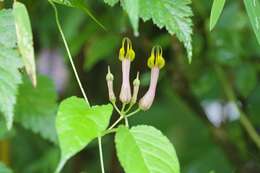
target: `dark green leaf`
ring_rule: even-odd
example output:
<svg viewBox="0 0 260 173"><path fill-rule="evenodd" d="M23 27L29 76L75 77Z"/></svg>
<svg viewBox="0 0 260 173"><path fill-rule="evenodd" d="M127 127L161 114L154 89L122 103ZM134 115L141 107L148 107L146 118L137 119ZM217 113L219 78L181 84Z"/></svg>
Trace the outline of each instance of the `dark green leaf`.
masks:
<svg viewBox="0 0 260 173"><path fill-rule="evenodd" d="M17 97L17 103L15 107L15 121L21 124L25 128L31 130L35 133L38 133L44 138L55 143L57 142L56 132L55 127L55 115L57 108L56 102L57 98L55 87L52 81L46 77L40 76L38 78L38 84L36 88L32 86L29 80L24 78L24 82L19 88L19 94Z"/></svg>

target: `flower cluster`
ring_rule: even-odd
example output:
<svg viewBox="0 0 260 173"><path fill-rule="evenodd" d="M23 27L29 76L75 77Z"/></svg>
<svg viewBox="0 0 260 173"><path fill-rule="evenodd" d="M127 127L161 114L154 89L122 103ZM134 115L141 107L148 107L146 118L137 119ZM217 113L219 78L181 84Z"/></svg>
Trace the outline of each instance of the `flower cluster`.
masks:
<svg viewBox="0 0 260 173"><path fill-rule="evenodd" d="M135 53L132 46L131 40L128 38L124 38L122 41L122 46L119 52L119 59L122 63L122 83L119 98L123 105L122 110L124 112L128 112L132 107L132 106L136 104L139 90L140 83L139 76L139 72L133 82L133 93L131 92L130 77L130 71L131 63L135 58ZM147 64L151 71L150 85L148 90L145 94L139 101L138 105L140 110L146 111L151 107L155 97L156 90L160 69L164 67L165 63L164 59L162 55L162 48L159 46L154 46L152 49L151 54L147 61ZM108 66L108 72L106 77L109 96L109 100L115 105L116 99L113 88L113 82L114 78ZM129 104L128 110L124 111L125 106Z"/></svg>

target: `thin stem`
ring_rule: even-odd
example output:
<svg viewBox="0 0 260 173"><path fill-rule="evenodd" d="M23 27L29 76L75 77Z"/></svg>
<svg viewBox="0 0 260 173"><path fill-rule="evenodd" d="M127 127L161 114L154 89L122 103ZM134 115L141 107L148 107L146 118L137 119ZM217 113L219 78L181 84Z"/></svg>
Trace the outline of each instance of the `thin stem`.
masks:
<svg viewBox="0 0 260 173"><path fill-rule="evenodd" d="M102 142L101 137L98 137L98 139L99 151L100 157L101 169L102 173L105 173L104 166L103 156L102 147Z"/></svg>
<svg viewBox="0 0 260 173"><path fill-rule="evenodd" d="M124 111L126 104L127 103L123 103L122 107L120 112L123 113L121 112L125 112Z"/></svg>
<svg viewBox="0 0 260 173"><path fill-rule="evenodd" d="M113 129L124 117L125 116L120 116L117 120L117 121L112 124L108 129L109 130Z"/></svg>
<svg viewBox="0 0 260 173"><path fill-rule="evenodd" d="M137 113L142 109L139 108L134 111L126 115L125 117L127 117L127 118Z"/></svg>
<svg viewBox="0 0 260 173"><path fill-rule="evenodd" d="M234 102L236 107L239 111L240 115L240 122L245 129L248 134L252 140L260 150L260 137L247 117L247 116L240 108L237 104L236 101L237 99L229 83L225 77L225 75L221 67L215 66L215 70L216 70L218 76L228 100Z"/></svg>
<svg viewBox="0 0 260 173"><path fill-rule="evenodd" d="M125 123L125 125L128 129L129 125L128 118L126 117L124 117Z"/></svg>
<svg viewBox="0 0 260 173"><path fill-rule="evenodd" d="M117 106L114 100L113 102L111 102L115 109L118 113L119 114L121 115L122 114L118 107Z"/></svg>
<svg viewBox="0 0 260 173"><path fill-rule="evenodd" d="M130 111L134 104L132 103L130 103L130 104L126 111L124 112L127 113Z"/></svg>
<svg viewBox="0 0 260 173"><path fill-rule="evenodd" d="M70 52L67 42L62 29L61 26L60 21L59 23L59 18L57 9L55 5L52 1L53 0L49 0L49 1L53 8L54 9L56 22L57 25L62 38L64 44L70 61L73 71L79 86L85 100L88 105L89 103L89 102L85 92L83 88L80 80L76 69Z"/></svg>

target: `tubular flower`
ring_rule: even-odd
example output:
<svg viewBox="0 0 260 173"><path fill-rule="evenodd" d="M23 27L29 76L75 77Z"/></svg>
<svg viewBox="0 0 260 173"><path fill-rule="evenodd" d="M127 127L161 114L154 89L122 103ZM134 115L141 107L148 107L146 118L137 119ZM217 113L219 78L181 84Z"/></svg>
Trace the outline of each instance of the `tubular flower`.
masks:
<svg viewBox="0 0 260 173"><path fill-rule="evenodd" d="M119 98L121 102L126 104L130 102L131 100L131 90L129 78L130 72L131 61L133 61L135 57L135 53L132 48L132 44L129 38L124 38L122 42L122 46L119 52L119 58L122 62L122 84Z"/></svg>
<svg viewBox="0 0 260 173"><path fill-rule="evenodd" d="M115 102L116 100L116 99L113 88L113 83L114 77L112 73L110 72L110 68L108 65L108 71L106 77L107 84L109 96L109 100L112 102Z"/></svg>
<svg viewBox="0 0 260 173"><path fill-rule="evenodd" d="M162 48L159 46L154 46L152 50L151 55L148 59L147 64L148 66L151 70L150 85L148 90L144 96L140 99L139 104L139 108L145 111L149 109L151 106L153 102L155 96L156 90L159 74L160 69L164 67L165 63L165 61L163 57L162 56Z"/></svg>
<svg viewBox="0 0 260 173"><path fill-rule="evenodd" d="M133 82L133 95L131 100L131 104L135 104L136 103L139 90L140 83L139 76L139 72L138 72L136 77Z"/></svg>

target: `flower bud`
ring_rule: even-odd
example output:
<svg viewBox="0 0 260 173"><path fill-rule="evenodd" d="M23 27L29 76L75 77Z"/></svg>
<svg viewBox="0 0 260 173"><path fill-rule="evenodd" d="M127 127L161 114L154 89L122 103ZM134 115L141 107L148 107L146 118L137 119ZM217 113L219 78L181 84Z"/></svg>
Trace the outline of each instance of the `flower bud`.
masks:
<svg viewBox="0 0 260 173"><path fill-rule="evenodd" d="M120 94L120 100L122 103L126 103L126 104L130 102L131 100L131 91L129 78L130 72L130 63L131 65L130 59L123 59L122 62L122 84Z"/></svg>
<svg viewBox="0 0 260 173"><path fill-rule="evenodd" d="M133 84L133 88L134 86L133 91L133 95L131 100L131 104L135 104L136 103L139 90L140 82L139 77L139 73L138 71L136 78L135 80L134 78Z"/></svg>
<svg viewBox="0 0 260 173"><path fill-rule="evenodd" d="M130 78L130 71L131 61L133 61L135 57L135 53L133 49L132 48L132 44L130 39L128 38L124 38L122 42L122 46L120 49L119 54L119 58L122 62L122 84L119 98L121 102L126 104L130 102L131 100L131 90L129 76Z"/></svg>
<svg viewBox="0 0 260 173"><path fill-rule="evenodd" d="M116 99L113 89L113 83L114 77L112 73L110 72L110 68L108 65L108 72L106 76L107 86L108 87L109 99L111 102L115 102L116 100Z"/></svg>
<svg viewBox="0 0 260 173"><path fill-rule="evenodd" d="M148 66L149 67L151 68L151 72L150 85L148 90L144 96L140 99L139 104L139 108L145 111L149 109L154 101L156 90L159 74L160 69L165 65L165 62L163 57L162 56L162 51L161 47L157 46L152 48L151 56L149 57L147 62Z"/></svg>

